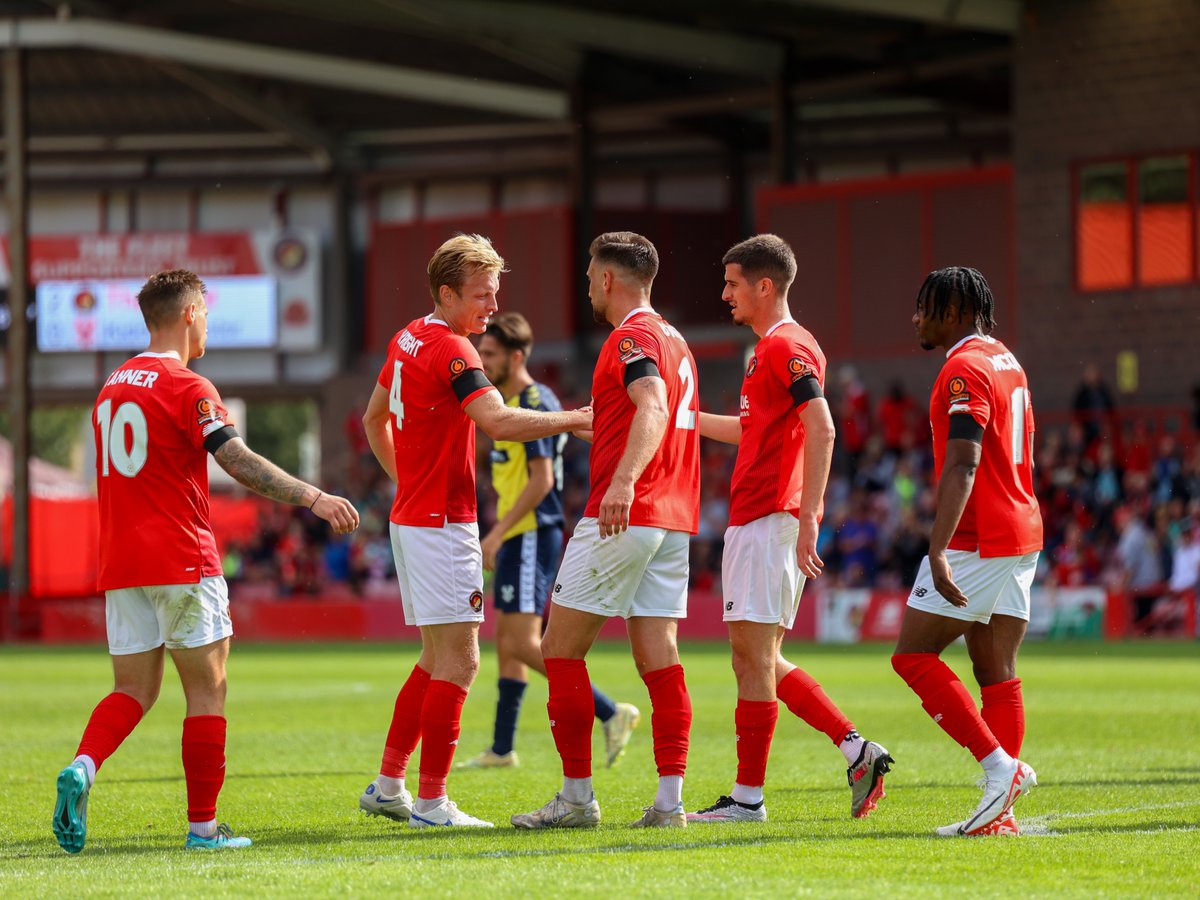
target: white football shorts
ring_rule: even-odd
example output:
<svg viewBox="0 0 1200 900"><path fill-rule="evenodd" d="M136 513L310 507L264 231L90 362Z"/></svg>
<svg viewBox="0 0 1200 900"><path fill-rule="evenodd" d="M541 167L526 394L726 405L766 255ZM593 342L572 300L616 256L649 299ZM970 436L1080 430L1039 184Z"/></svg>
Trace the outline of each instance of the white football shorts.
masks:
<svg viewBox="0 0 1200 900"><path fill-rule="evenodd" d="M185 649L206 646L232 636L233 630L229 610L228 588L223 576L207 576L196 583L124 588L106 591L106 626L110 653L115 656L145 652L164 645L169 649Z"/></svg>
<svg viewBox="0 0 1200 900"><path fill-rule="evenodd" d="M978 551L947 550L946 555L955 583L969 601L965 608L956 607L945 601L934 588L927 556L923 559L907 602L908 606L938 615L961 620L988 623L992 615L1005 615L1029 621L1030 615L1030 592L1039 556L1039 551L1017 556L981 558Z"/></svg>
<svg viewBox="0 0 1200 900"><path fill-rule="evenodd" d="M483 562L477 523L446 523L440 528L390 524L390 533L406 625L422 626L464 622L482 622L484 617L483 588Z"/></svg>
<svg viewBox="0 0 1200 900"><path fill-rule="evenodd" d="M798 520L787 512L777 512L738 526L730 526L725 533L722 565L723 621L744 621L780 625L787 629L793 627L806 579L799 569L797 558Z"/></svg>
<svg viewBox="0 0 1200 900"><path fill-rule="evenodd" d="M554 604L602 616L685 618L687 614L690 537L689 533L648 526L632 526L616 536L600 539L597 518L585 517L579 521L567 546L551 597Z"/></svg>

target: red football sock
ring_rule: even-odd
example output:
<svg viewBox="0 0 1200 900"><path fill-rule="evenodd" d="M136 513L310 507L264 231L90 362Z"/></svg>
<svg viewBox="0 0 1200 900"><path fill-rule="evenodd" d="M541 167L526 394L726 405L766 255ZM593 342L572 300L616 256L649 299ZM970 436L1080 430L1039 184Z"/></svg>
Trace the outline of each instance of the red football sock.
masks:
<svg viewBox="0 0 1200 900"><path fill-rule="evenodd" d="M420 728L422 740L418 798L431 800L445 796L447 776L450 770L460 731L461 712L467 696L467 690L450 682L441 680L431 680L428 685L422 706Z"/></svg>
<svg viewBox="0 0 1200 900"><path fill-rule="evenodd" d="M739 699L735 711L735 729L737 737L737 748L738 766L736 783L748 787L760 787L764 785L766 768L773 735L778 717L778 703L774 701L755 701Z"/></svg>
<svg viewBox="0 0 1200 900"><path fill-rule="evenodd" d="M972 753L977 760L981 760L1001 745L981 716L967 689L950 668L933 653L894 654L892 660L893 668L921 699L923 708L949 736Z"/></svg>
<svg viewBox="0 0 1200 900"><path fill-rule="evenodd" d="M547 708L553 737L562 762L564 776L570 778L591 778L591 743L595 705L585 659L545 658L549 694Z"/></svg>
<svg viewBox="0 0 1200 900"><path fill-rule="evenodd" d="M1002 746L1006 753L1015 758L1019 756L1025 732L1025 716L1020 679L1015 678L1008 681L981 687L982 703L981 716Z"/></svg>
<svg viewBox="0 0 1200 900"><path fill-rule="evenodd" d="M223 716L212 715L189 716L183 720L182 747L182 757L185 775L188 803L188 822L208 822L215 819L217 799L225 777L225 752L227 723Z"/></svg>
<svg viewBox="0 0 1200 900"><path fill-rule="evenodd" d="M82 736L76 755L87 755L94 761L97 771L107 758L113 754L123 741L139 723L144 713L141 704L128 694L113 692L100 701L94 709Z"/></svg>
<svg viewBox="0 0 1200 900"><path fill-rule="evenodd" d="M686 769L690 731L692 720L692 706L685 682L683 666L676 664L665 668L646 673L642 676L649 692L652 708L652 729L656 764L659 776L684 776Z"/></svg>
<svg viewBox="0 0 1200 900"><path fill-rule="evenodd" d="M824 692L818 682L800 668L795 668L777 684L777 697L795 715L817 730L825 734L836 745L840 744L849 732L854 731L854 725Z"/></svg>
<svg viewBox="0 0 1200 900"><path fill-rule="evenodd" d="M421 736L421 712L426 692L430 682L430 675L418 666L414 666L412 672L399 692L394 705L394 713L386 740L380 770L380 775L401 779L405 777L408 761Z"/></svg>

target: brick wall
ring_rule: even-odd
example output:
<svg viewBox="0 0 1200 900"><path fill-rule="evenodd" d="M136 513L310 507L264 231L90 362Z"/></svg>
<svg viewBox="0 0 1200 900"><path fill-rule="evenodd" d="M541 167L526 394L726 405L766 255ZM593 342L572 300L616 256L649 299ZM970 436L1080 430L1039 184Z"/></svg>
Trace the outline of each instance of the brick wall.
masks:
<svg viewBox="0 0 1200 900"><path fill-rule="evenodd" d="M1046 410L1067 405L1085 362L1100 363L1109 384L1116 385L1116 354L1127 349L1139 354L1140 385L1136 394L1119 398L1122 404L1186 405L1193 384L1200 383L1200 285L1084 294L1075 291L1073 276L1072 163L1104 157L1200 149L1200 3L1195 0L1029 0L1016 47L1014 74L1014 154L1017 237L1017 281L1021 314L1017 347L1030 376L1036 402Z"/></svg>

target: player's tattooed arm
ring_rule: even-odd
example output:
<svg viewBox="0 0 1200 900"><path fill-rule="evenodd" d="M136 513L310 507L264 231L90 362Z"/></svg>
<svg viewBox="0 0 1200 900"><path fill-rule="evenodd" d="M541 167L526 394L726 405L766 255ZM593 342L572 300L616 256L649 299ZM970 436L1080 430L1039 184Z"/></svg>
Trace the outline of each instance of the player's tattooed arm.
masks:
<svg viewBox="0 0 1200 900"><path fill-rule="evenodd" d="M336 533L344 534L354 530L359 525L359 516L353 505L343 498L325 493L316 487L290 475L268 460L250 449L240 438L232 438L221 445L213 455L219 465L239 483L267 498L295 505L306 506L316 515L330 523Z"/></svg>

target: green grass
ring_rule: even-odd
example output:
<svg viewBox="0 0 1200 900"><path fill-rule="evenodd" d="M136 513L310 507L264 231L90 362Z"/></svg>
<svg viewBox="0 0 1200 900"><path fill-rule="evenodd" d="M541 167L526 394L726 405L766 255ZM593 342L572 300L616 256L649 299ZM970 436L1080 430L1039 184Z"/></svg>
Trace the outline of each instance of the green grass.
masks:
<svg viewBox="0 0 1200 900"><path fill-rule="evenodd" d="M221 854L183 852L184 789L178 746L183 697L170 671L159 703L102 771L90 801L88 847L77 857L60 851L49 828L56 772L70 760L90 710L111 683L103 649L0 649L0 890L6 897L102 894L416 895L502 897L529 895L747 896L838 895L1197 895L1200 879L1200 655L1192 644L1030 645L1021 657L1029 725L1023 756L1038 770L1040 787L1016 809L1031 833L1016 839L950 840L931 838L933 827L965 817L977 802L977 765L924 716L916 699L891 671L886 647L792 647L788 655L818 678L867 736L885 743L898 760L880 808L867 820L851 821L843 760L827 740L784 712L777 729L766 790L771 819L763 825L689 827L686 831L632 831L626 827L652 797L655 785L648 714L619 767L595 772L605 823L593 832L527 833L507 827L508 816L543 804L558 786L558 761L546 726L544 681L530 684L518 739L521 769L452 774L450 792L467 811L498 823L495 831L418 831L357 813L357 795L375 773L395 693L417 655L413 646L234 647L230 668L228 773L219 816L256 841L252 849ZM724 645L686 646L683 658L696 711L685 800L692 809L729 791L735 767L732 719L734 688ZM646 694L624 646L602 645L589 665L599 686L649 712ZM486 647L483 670L465 712L460 757L488 744L495 693L495 655ZM951 651L950 663L969 676L963 655Z"/></svg>

